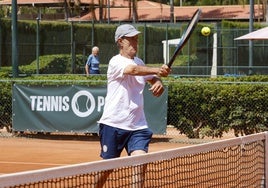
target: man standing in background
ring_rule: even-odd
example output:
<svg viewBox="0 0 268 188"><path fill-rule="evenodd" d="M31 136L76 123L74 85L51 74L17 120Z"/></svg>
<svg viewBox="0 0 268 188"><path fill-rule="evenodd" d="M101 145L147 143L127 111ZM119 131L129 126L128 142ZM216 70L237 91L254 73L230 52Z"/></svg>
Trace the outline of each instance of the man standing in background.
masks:
<svg viewBox="0 0 268 188"><path fill-rule="evenodd" d="M100 61L99 63L99 48L96 46L95 46L92 48L92 52L88 57L85 67L86 75L89 76L91 74L100 74L99 65Z"/></svg>

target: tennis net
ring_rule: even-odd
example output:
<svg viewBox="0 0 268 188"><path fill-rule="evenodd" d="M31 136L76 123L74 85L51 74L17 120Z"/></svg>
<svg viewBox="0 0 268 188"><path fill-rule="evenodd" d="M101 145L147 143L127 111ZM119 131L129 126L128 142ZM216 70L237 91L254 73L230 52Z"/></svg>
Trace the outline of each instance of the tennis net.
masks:
<svg viewBox="0 0 268 188"><path fill-rule="evenodd" d="M268 153L267 144L268 132L266 132L256 134L207 143L179 148L145 154L144 155L118 158L58 167L8 174L0 175L0 187L33 188L76 188L97 187L112 188L125 187L129 188L150 187L181 188L200 187L204 188L221 187L227 188L252 187L265 187L267 180L267 159Z"/></svg>

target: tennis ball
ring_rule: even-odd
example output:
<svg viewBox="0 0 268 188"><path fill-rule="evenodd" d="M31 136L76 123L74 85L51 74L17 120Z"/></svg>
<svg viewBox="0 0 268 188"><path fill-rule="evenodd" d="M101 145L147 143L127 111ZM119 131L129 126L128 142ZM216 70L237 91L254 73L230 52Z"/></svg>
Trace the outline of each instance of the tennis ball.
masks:
<svg viewBox="0 0 268 188"><path fill-rule="evenodd" d="M211 31L209 27L203 27L201 31L202 35L205 36L209 36Z"/></svg>

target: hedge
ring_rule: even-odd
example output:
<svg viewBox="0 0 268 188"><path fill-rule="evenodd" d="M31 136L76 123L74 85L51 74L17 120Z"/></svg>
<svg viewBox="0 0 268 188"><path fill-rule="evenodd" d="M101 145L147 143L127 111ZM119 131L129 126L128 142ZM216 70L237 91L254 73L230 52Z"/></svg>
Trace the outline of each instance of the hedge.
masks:
<svg viewBox="0 0 268 188"><path fill-rule="evenodd" d="M233 83L207 82L176 82L178 83L169 84L168 119L168 123L173 125L190 138L204 138L205 136L212 137L222 137L224 132L234 131L235 136L252 134L257 132L261 132L267 130L268 122L268 113L267 109L268 105L268 85L260 83L255 84L234 82Z"/></svg>
<svg viewBox="0 0 268 188"><path fill-rule="evenodd" d="M206 78L182 78L172 75L163 79L164 84L168 86L169 90L168 95L168 105L167 124L176 127L181 133L186 135L190 138L218 137L222 137L224 132L234 131L235 136L246 135L259 132L266 131L268 126L268 76L252 76L230 77ZM36 75L36 61L29 65L20 67L20 73L26 77L14 78L10 77L11 71L11 67L0 70L1 88L0 93L1 102L0 113L0 123L8 124L11 128L12 116L12 98L11 89L13 83L21 83L29 85L44 84L42 85L53 84L61 84L102 85L106 84L106 74L101 75L86 77L83 73L75 75L70 73L68 62L71 62L68 56L57 55L48 57L40 57L40 72L49 75ZM80 65L83 69L84 63L81 61ZM81 56L76 59L84 58Z"/></svg>

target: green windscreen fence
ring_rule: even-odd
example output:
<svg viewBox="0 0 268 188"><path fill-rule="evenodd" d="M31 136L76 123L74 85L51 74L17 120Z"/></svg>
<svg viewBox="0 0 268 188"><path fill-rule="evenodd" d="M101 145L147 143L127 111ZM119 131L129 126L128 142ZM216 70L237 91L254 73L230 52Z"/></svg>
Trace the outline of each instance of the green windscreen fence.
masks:
<svg viewBox="0 0 268 188"><path fill-rule="evenodd" d="M98 126L97 122L101 116L105 102L106 90L106 86L79 86L75 85L67 86L27 86L14 84L12 90L13 101L12 105L13 121L13 131L53 132L96 133L98 132ZM149 85L144 90L144 105L145 113L149 126L155 134L165 134L166 130L168 90L166 87L165 91L161 97L154 97L149 90Z"/></svg>

